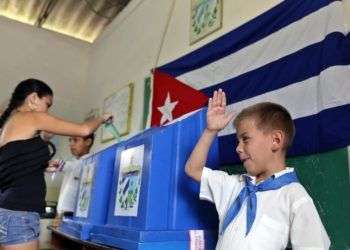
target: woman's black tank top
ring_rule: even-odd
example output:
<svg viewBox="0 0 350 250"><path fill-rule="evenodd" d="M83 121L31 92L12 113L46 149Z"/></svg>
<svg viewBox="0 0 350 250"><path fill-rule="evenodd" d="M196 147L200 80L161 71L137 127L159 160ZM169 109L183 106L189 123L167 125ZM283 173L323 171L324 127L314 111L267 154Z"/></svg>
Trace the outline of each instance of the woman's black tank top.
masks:
<svg viewBox="0 0 350 250"><path fill-rule="evenodd" d="M11 141L0 148L0 207L7 209L21 211L27 211L43 213L45 208L45 204L46 186L44 176L44 172L50 158L50 151L47 143L38 136L33 138L23 140Z"/></svg>

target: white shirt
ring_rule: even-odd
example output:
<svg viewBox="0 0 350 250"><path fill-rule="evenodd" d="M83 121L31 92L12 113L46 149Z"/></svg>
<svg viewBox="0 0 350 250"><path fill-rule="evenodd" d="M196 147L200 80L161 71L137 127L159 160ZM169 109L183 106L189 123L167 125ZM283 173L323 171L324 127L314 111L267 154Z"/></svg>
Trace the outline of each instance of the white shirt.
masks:
<svg viewBox="0 0 350 250"><path fill-rule="evenodd" d="M216 250L232 250L236 249L243 250L284 250L290 241L293 249L302 250L318 250L329 249L330 241L311 198L300 183L292 183L276 190L272 190L260 192L256 192L257 200L257 209L255 219L249 234L245 237L246 227L246 220L247 202L245 201L236 217L228 226L223 234L219 236ZM204 168L201 179L200 198L214 203L218 212L219 218L219 228L222 227L223 220L229 208L245 185L243 176L239 175L228 175L226 172ZM276 177L288 172L292 172L294 170L290 168L275 174Z"/></svg>
<svg viewBox="0 0 350 250"><path fill-rule="evenodd" d="M57 206L57 212L60 214L64 212L74 212L75 208L78 190L79 186L79 182L82 162L81 160L75 159L76 160L67 161L64 166L63 170L64 176L60 190L60 193Z"/></svg>

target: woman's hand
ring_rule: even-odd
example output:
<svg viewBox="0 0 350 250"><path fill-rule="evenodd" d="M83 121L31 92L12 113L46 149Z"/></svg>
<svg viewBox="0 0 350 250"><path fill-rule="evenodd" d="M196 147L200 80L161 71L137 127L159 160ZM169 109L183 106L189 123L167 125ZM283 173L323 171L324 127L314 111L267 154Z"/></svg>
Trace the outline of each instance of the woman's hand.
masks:
<svg viewBox="0 0 350 250"><path fill-rule="evenodd" d="M52 172L50 173L55 172L62 171L65 164L66 163L62 160L58 159L54 159L54 160L49 161L49 164L45 171L48 172Z"/></svg>
<svg viewBox="0 0 350 250"><path fill-rule="evenodd" d="M104 123L112 122L113 120L113 115L109 113L104 113L102 116Z"/></svg>

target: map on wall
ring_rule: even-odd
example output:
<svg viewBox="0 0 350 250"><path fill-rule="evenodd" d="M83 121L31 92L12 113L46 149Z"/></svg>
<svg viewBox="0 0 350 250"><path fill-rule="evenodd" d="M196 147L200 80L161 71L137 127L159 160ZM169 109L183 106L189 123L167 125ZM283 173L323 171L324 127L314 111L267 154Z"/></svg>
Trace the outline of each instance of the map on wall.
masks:
<svg viewBox="0 0 350 250"><path fill-rule="evenodd" d="M144 144L139 146L135 147L124 150L121 154L120 161L117 189L115 207L114 216L137 216L138 212L139 200L141 184L142 176L142 170L144 158Z"/></svg>
<svg viewBox="0 0 350 250"><path fill-rule="evenodd" d="M118 90L114 93L105 99L103 105L103 113L109 113L113 115L112 127L110 123L109 126L102 126L102 130L101 141L104 142L112 140L129 133L130 129L132 105L133 88L133 84L131 83Z"/></svg>
<svg viewBox="0 0 350 250"><path fill-rule="evenodd" d="M80 181L78 198L76 210L76 216L79 217L87 218L90 204L92 187L96 163L92 158L88 158L82 168L81 180Z"/></svg>

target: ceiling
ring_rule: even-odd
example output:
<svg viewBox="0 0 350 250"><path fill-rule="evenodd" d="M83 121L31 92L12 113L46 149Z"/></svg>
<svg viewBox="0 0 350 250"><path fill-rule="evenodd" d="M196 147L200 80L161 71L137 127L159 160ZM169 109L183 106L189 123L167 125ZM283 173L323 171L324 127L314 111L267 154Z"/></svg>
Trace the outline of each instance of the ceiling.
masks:
<svg viewBox="0 0 350 250"><path fill-rule="evenodd" d="M93 42L107 25L112 21L131 0L0 0L0 15L25 23L64 34L69 36L89 42Z"/></svg>

